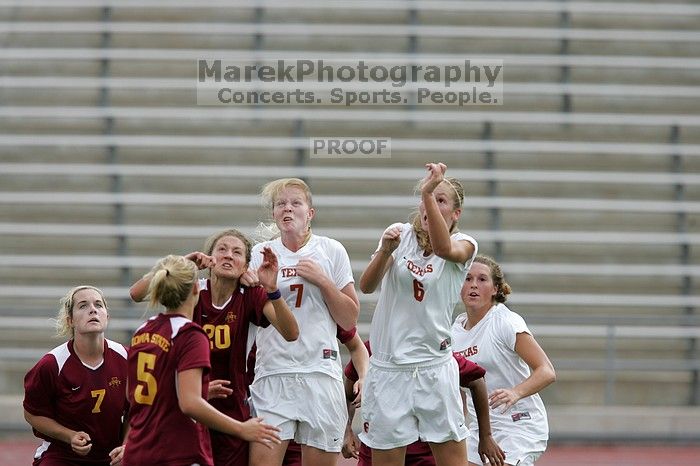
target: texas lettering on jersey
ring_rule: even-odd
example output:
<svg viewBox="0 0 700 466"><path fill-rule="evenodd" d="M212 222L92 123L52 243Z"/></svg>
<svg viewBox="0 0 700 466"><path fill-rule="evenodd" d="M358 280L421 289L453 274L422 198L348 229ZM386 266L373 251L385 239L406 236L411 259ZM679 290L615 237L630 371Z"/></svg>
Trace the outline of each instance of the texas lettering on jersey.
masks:
<svg viewBox="0 0 700 466"><path fill-rule="evenodd" d="M458 353L468 358L469 357L477 354L478 352L478 346L474 345L474 346L469 347Z"/></svg>
<svg viewBox="0 0 700 466"><path fill-rule="evenodd" d="M280 269L280 272L284 278L297 276L297 271L296 267L284 267Z"/></svg>
<svg viewBox="0 0 700 466"><path fill-rule="evenodd" d="M423 268L417 265L411 260L407 260L406 265L408 269L414 274L422 277L427 273L433 272L432 264L428 264L425 268Z"/></svg>

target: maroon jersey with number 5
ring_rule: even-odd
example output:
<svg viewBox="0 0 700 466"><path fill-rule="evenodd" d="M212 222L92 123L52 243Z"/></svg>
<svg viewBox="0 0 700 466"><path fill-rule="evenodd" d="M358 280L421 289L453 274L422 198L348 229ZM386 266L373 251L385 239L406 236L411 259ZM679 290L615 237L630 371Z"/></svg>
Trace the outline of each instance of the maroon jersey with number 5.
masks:
<svg viewBox="0 0 700 466"><path fill-rule="evenodd" d="M90 465L109 465L109 451L122 444L122 418L127 409L126 389L127 367L127 351L120 343L105 339L103 362L94 368L85 365L74 352L72 340L58 346L41 358L26 375L24 381L25 390L24 409L32 415L47 417L72 430L85 432L91 437L92 447L87 456L81 456L72 451L70 444L59 441L34 430L34 434L44 441L35 454L35 464L57 462L65 464Z"/></svg>
<svg viewBox="0 0 700 466"><path fill-rule="evenodd" d="M207 337L201 327L183 316L175 314L159 314L146 322L137 330L132 338L128 361L129 376L130 426L124 457L124 466L161 466L189 466L196 463L205 466L212 466L211 448L207 428L183 413L179 407L177 392L177 377L179 372L202 367L202 397L206 399L208 389L209 357L209 345Z"/></svg>

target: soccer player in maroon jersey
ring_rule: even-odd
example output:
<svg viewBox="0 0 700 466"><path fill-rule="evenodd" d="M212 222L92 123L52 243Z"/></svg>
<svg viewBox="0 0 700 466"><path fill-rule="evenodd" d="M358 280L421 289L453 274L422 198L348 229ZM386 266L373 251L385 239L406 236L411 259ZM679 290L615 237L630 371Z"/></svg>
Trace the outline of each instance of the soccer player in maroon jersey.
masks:
<svg viewBox="0 0 700 466"><path fill-rule="evenodd" d="M252 441L269 445L280 442L276 428L263 423L260 417L241 422L223 414L207 402L209 362L209 339L200 326L191 321L200 294L197 279L197 265L183 256L167 256L159 261L150 273L148 294L151 305L161 304L166 308L164 312L148 320L134 334L128 360L129 372L128 392L131 403L129 432L124 455L125 466L155 465L188 466L194 464L213 466L207 427ZM268 250L264 250L265 264L274 270L274 255Z"/></svg>
<svg viewBox="0 0 700 466"><path fill-rule="evenodd" d="M25 376L24 416L33 429L35 435L43 440L34 457L34 465L49 466L83 465L88 466L108 466L113 458L115 465L120 464L122 457L123 418L128 406L126 397L127 351L121 344L107 339L104 334L109 318L107 305L102 292L93 286L78 286L69 291L61 300L56 326L58 336L71 336L70 340L47 353Z"/></svg>
<svg viewBox="0 0 700 466"><path fill-rule="evenodd" d="M276 291L277 263L274 253L265 264L260 280L264 287L245 287L240 282L241 276L248 268L252 248L247 238L236 229L227 229L212 235L206 242L204 252L192 252L185 257L195 262L200 269L209 268L210 279L199 279L200 297L194 312L193 321L202 326L209 340L211 371L208 397L211 404L220 411L237 420L244 421L250 418L250 410L246 402L248 382L246 373L247 347L248 334L252 324L263 327L271 324L288 340L295 340L298 334L296 320L283 299L272 299L267 291ZM215 466L248 466L248 441L212 429L210 433ZM134 301L143 301L151 278L147 275L132 286L130 293Z"/></svg>
<svg viewBox="0 0 700 466"><path fill-rule="evenodd" d="M480 434L478 450L481 455L490 462L492 466L503 466L505 457L503 450L497 444L491 435L488 399L484 378L485 370L477 364L473 363L460 354L453 353L459 367L460 387L469 388L475 405ZM355 408L358 403L349 404L349 420L343 447L343 456L347 458L359 458L358 466L372 466L372 450L366 445L359 441L350 427ZM435 466L436 463L428 443L419 440L406 447L405 466ZM353 382L359 378L352 360L346 366L344 371L346 391L353 388ZM371 355L369 341L365 341L366 348Z"/></svg>

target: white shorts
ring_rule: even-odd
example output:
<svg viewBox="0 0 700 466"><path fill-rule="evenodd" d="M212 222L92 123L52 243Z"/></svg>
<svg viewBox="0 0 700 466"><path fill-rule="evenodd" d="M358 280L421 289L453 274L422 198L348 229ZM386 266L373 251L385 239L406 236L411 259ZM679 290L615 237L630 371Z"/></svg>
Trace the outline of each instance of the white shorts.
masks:
<svg viewBox="0 0 700 466"><path fill-rule="evenodd" d="M359 438L369 447L377 449L390 449L408 445L419 439L426 442L443 443L451 440L460 441L466 438L468 433L464 417L462 400L459 388L458 365L450 353L435 363L405 368L388 368L371 361L363 389L362 410L363 428Z"/></svg>
<svg viewBox="0 0 700 466"><path fill-rule="evenodd" d="M347 408L342 382L322 373L271 375L255 380L251 386L251 411L256 416L262 417L265 422L281 429L279 435L282 440L294 439L297 443L307 445L328 452L341 452L347 417Z"/></svg>
<svg viewBox="0 0 700 466"><path fill-rule="evenodd" d="M534 465L536 460L542 455L546 448L547 444L547 440L534 440L525 438L514 434L513 432L493 431L492 435L497 444L503 449L506 454L505 462L509 465L526 466L530 466ZM478 451L478 430L474 430L470 429L467 447L468 455L468 461L480 466L488 463L482 463Z"/></svg>

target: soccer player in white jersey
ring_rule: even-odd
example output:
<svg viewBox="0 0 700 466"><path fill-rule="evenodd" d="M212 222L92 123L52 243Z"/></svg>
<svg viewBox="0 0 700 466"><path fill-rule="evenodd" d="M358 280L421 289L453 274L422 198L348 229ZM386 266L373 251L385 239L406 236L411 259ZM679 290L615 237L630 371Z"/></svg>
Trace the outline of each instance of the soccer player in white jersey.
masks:
<svg viewBox="0 0 700 466"><path fill-rule="evenodd" d="M491 424L493 437L506 453L506 465L532 466L545 450L548 438L548 424L546 411L538 392L554 382L556 377L553 365L531 333L522 317L508 309L504 303L511 291L498 264L491 257L480 255L475 259L461 291L461 297L467 311L457 317L452 328L454 349L486 369L487 373L485 377L491 409ZM468 406L470 415L469 462L471 466L483 465L477 453L474 439L478 439L478 427L475 422L473 405L469 399Z"/></svg>
<svg viewBox="0 0 700 466"><path fill-rule="evenodd" d="M279 265L278 282L279 290L296 317L300 332L297 341L287 343L277 332L266 328L258 330L255 379L250 388L252 405L257 415L281 429L280 439L294 440L302 446L302 461L305 466L335 466L343 443L347 415L341 367L336 336L338 326L348 331L355 326L359 312L359 301L356 295L349 257L343 246L336 240L312 234L310 225L315 213L310 190L304 181L293 177L269 182L262 190L263 201L272 208L272 217L280 233L278 238L258 244L252 250L251 270L258 268L261 248L270 247L277 256ZM250 466L278 466L282 464L287 442L269 449L250 444Z"/></svg>
<svg viewBox="0 0 700 466"><path fill-rule="evenodd" d="M459 388L458 366L452 354L450 335L453 308L459 300L459 293L478 246L472 237L456 231L464 196L463 188L457 179L445 178L446 164L428 162L426 175L420 184L421 202L412 223L390 225L384 232L378 247L360 280L360 289L367 294L381 288L371 327L370 338L373 353L365 383L363 399L361 440L372 449L373 463L385 466L403 465L407 445L419 439L429 443L438 466L465 465L467 432Z"/></svg>

